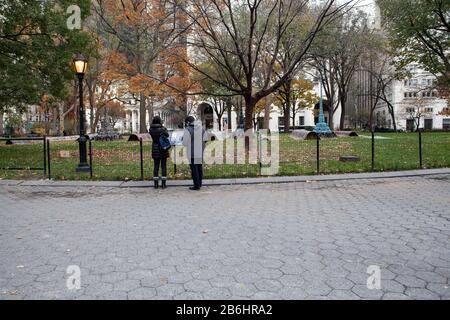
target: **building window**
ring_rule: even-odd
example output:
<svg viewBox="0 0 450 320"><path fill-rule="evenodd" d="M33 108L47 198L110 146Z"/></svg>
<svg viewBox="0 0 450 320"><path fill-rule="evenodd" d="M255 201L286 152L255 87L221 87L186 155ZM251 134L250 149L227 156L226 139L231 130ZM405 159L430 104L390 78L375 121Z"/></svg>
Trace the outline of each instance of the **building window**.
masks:
<svg viewBox="0 0 450 320"><path fill-rule="evenodd" d="M433 119L425 119L424 122L424 129L427 130L432 130L433 128Z"/></svg>
<svg viewBox="0 0 450 320"><path fill-rule="evenodd" d="M407 131L414 131L415 129L415 123L413 119L407 119L406 123L406 127Z"/></svg>
<svg viewBox="0 0 450 320"><path fill-rule="evenodd" d="M304 116L300 116L299 119L299 124L300 126L304 126L305 124L305 117Z"/></svg>
<svg viewBox="0 0 450 320"><path fill-rule="evenodd" d="M431 107L426 107L424 110L425 113L432 113L433 112L433 108Z"/></svg>
<svg viewBox="0 0 450 320"><path fill-rule="evenodd" d="M450 118L446 118L448 119L443 119L443 129L446 130L450 130Z"/></svg>
<svg viewBox="0 0 450 320"><path fill-rule="evenodd" d="M408 107L407 109L406 107L406 112L409 113L414 113L415 112L415 108L413 107Z"/></svg>

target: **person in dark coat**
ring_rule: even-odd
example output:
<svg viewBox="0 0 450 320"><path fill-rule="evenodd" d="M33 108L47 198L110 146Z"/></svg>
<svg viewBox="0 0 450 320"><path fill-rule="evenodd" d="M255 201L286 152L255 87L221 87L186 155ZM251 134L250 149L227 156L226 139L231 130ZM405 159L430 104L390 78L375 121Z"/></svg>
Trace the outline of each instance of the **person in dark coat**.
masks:
<svg viewBox="0 0 450 320"><path fill-rule="evenodd" d="M161 134L169 138L169 133L167 129L162 125L162 121L159 116L155 116L152 121L151 127L149 132L151 136L153 141L152 146L152 157L154 161L154 169L153 173L154 185L155 189L159 188L159 180L161 180L161 186L164 190L166 188L167 174L167 159L169 156L169 150L163 150L160 144L160 140ZM159 169L161 166L162 176L159 176Z"/></svg>
<svg viewBox="0 0 450 320"><path fill-rule="evenodd" d="M183 144L186 148L187 157L189 161L190 165L191 173L194 185L189 189L194 190L198 190L202 187L203 173L203 155L205 147L205 132L200 121L195 121L195 117L190 116L186 118L186 126L183 137Z"/></svg>

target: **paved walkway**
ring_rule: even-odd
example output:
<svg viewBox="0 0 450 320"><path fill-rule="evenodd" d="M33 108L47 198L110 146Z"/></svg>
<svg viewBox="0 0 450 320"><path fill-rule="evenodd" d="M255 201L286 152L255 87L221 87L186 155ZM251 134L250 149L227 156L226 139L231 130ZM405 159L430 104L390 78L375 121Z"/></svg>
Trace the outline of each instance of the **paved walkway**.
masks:
<svg viewBox="0 0 450 320"><path fill-rule="evenodd" d="M352 299L450 299L450 173L430 176L307 182L266 185L251 185L208 187L200 192L191 192L183 188L171 188L165 191L142 188L91 187L0 185L0 299L107 299ZM68 290L68 266L79 266L81 290ZM371 266L380 270L380 289L368 289L367 282Z"/></svg>

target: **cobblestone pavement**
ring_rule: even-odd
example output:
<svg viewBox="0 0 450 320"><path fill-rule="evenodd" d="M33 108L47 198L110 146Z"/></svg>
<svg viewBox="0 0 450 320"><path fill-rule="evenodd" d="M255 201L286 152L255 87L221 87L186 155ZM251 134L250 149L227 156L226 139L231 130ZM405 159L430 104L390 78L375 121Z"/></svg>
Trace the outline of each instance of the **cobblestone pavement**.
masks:
<svg viewBox="0 0 450 320"><path fill-rule="evenodd" d="M246 186L211 187L199 192L192 192L183 188L170 188L165 191L148 189L19 187L0 185L0 299L397 299L450 299L450 175L425 177ZM72 265L80 266L81 274L81 290L67 290L67 267ZM381 289L368 289L368 266L379 266L381 273Z"/></svg>

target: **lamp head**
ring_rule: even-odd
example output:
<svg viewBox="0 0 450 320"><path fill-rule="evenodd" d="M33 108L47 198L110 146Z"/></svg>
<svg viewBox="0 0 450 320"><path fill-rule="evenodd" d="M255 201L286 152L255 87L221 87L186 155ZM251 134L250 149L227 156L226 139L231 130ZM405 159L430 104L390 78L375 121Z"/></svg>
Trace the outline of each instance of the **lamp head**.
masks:
<svg viewBox="0 0 450 320"><path fill-rule="evenodd" d="M87 69L87 65L88 61L87 60L83 55L79 54L77 54L73 60L73 63L74 71L77 73L75 74L84 75Z"/></svg>

